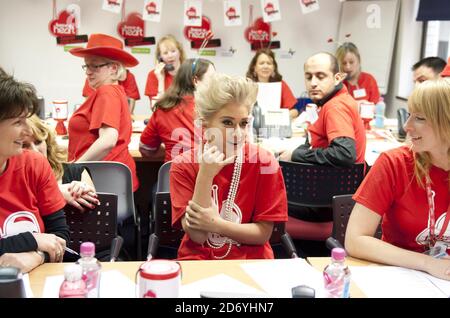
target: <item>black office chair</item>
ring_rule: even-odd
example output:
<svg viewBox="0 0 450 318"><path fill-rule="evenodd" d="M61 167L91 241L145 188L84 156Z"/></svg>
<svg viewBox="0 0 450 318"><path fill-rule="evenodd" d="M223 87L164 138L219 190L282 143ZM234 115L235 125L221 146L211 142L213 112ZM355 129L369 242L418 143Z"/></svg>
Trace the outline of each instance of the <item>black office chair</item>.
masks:
<svg viewBox="0 0 450 318"><path fill-rule="evenodd" d="M130 248L136 248L136 257L139 261L142 257L142 246L140 226L140 216L136 209L134 202L134 195L132 189L132 178L130 169L124 164L119 162L103 161L91 161L89 162L79 162L79 164L87 168L91 176L97 191L117 194L118 198L117 213L117 221L119 233L126 238L126 234L134 232L134 239L130 240L126 239L127 244L125 245L124 250L127 251L127 245ZM129 225L133 227L135 231L128 231ZM131 259L132 257L128 255L126 258Z"/></svg>
<svg viewBox="0 0 450 318"><path fill-rule="evenodd" d="M346 231L349 218L355 204L351 194L347 195L343 195L333 196L332 204L333 208L333 227L332 236L326 240L326 246L330 249L337 247L344 248ZM382 235L381 222L376 232L375 237L380 239Z"/></svg>
<svg viewBox="0 0 450 318"><path fill-rule="evenodd" d="M86 242L94 242L96 249L96 257L103 261L117 258L120 251L122 238L117 234L117 219L118 197L116 194L97 192L98 198L101 204L92 209L82 212L73 207L68 205L64 208L67 222L70 232L70 240L67 247L79 252L81 243ZM79 258L66 253L65 257L65 261L72 261ZM115 248L119 244L118 249Z"/></svg>
<svg viewBox="0 0 450 318"><path fill-rule="evenodd" d="M174 259L184 233L183 229L173 229L171 222L172 211L169 187L170 185L169 180L170 162L167 162L160 167L158 175L157 190L154 197L153 209L150 222L151 226L151 234L149 238L148 256L155 257L158 255L158 248L162 247L172 252L172 256ZM270 241L272 245L281 244L288 255L293 258L297 256L297 252L293 243L289 235L284 230L285 225L282 221L281 223L275 223Z"/></svg>
<svg viewBox="0 0 450 318"><path fill-rule="evenodd" d="M353 194L361 183L364 177L364 164L355 164L350 167L336 167L324 165L316 165L301 163L280 161L280 164L284 178L287 194L289 210L305 208L332 208L332 196L342 194ZM331 235L333 225L333 221L316 222L299 219L290 214L286 227L286 231L290 234L293 239L324 241Z"/></svg>

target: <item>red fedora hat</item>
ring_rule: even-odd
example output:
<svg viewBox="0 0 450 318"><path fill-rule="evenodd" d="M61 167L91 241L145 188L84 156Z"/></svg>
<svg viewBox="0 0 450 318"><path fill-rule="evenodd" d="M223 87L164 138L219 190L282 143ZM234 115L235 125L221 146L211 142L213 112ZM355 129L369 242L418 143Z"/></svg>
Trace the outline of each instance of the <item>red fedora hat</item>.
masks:
<svg viewBox="0 0 450 318"><path fill-rule="evenodd" d="M447 64L443 70L440 74L441 77L450 77L450 58L449 56L447 63Z"/></svg>
<svg viewBox="0 0 450 318"><path fill-rule="evenodd" d="M73 55L79 57L94 56L98 56L107 58L116 61L121 62L124 66L129 67L136 66L139 62L135 57L123 49L123 45L122 41L114 37L108 35L102 34L91 34L88 41L86 48L74 48L68 51Z"/></svg>

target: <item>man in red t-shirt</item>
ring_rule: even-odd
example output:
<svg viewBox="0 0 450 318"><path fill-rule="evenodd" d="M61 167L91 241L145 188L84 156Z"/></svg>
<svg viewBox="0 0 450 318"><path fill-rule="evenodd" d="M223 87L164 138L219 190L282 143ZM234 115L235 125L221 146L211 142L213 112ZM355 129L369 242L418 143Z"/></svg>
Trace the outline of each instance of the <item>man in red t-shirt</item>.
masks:
<svg viewBox="0 0 450 318"><path fill-rule="evenodd" d="M319 53L308 58L304 66L306 87L310 97L319 108L318 119L308 127L308 138L305 143L293 151L284 151L280 156L281 160L320 164L327 164L335 166L349 166L355 163L363 163L365 158L366 138L363 122L359 115L357 102L350 96L342 83L342 76L339 70L336 58L328 53Z"/></svg>
<svg viewBox="0 0 450 318"><path fill-rule="evenodd" d="M422 59L416 63L412 66L413 76L413 80L415 84L421 83L428 80L435 80L439 78L441 73L444 69L446 65L445 61L439 57L427 57Z"/></svg>

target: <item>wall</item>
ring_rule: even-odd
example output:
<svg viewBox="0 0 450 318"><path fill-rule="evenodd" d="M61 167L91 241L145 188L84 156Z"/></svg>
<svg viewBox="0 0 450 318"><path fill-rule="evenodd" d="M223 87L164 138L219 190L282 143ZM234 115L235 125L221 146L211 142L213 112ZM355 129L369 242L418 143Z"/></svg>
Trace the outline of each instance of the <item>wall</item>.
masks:
<svg viewBox="0 0 450 318"><path fill-rule="evenodd" d="M17 78L31 82L36 86L40 94L45 97L48 112L51 100L63 98L68 99L71 106L83 102L81 91L85 76L81 68L83 61L65 52L62 47L56 45L56 40L49 34L48 24L52 17L52 0L0 0L0 64L6 71L14 73ZM334 52L336 44L327 42L330 37L336 39L341 7L340 0L319 0L321 10L306 15L302 14L297 0L280 0L282 20L272 24L272 30L278 32L276 39L281 41L281 49L286 52L290 49L296 52L291 59L278 58L280 71L297 97L304 89L303 62L309 55L322 50ZM412 81L410 67L420 56L421 23L415 22L418 0L402 0L399 26L389 88L386 100L388 115L392 115L397 107L405 104L395 97L399 91L399 82ZM212 57L218 71L243 75L253 54L243 36L244 31L248 24L249 14L248 5L254 4L254 18L260 15L260 0L243 0L243 26L226 28L222 23L222 0L204 0L204 14L211 18L213 31L222 41L222 48L227 49L231 47L237 50L233 57ZM87 34L99 32L117 36L116 28L121 16L101 10L102 0L57 0L58 12L73 2L81 7L81 26L79 34ZM161 24L146 22L146 35L158 38L167 33L172 33L183 42L185 48L191 47L182 35L182 20L183 0L165 0ZM135 54L141 63L133 69L142 97L136 107L136 113L146 114L150 113L148 99L143 94L147 74L154 66L154 46L151 46L151 55ZM141 12L144 0L127 0L127 13L134 11ZM188 56L195 56L196 52L188 49Z"/></svg>
<svg viewBox="0 0 450 318"><path fill-rule="evenodd" d="M413 78L411 68L420 58L420 53L422 33L422 22L415 21L417 14L419 0L402 0L400 4L400 15L396 43L394 50L394 55L388 91L386 98L387 111L386 114L387 117L395 117L397 109L401 107L407 107L407 102L403 99L408 97L413 88Z"/></svg>
<svg viewBox="0 0 450 318"><path fill-rule="evenodd" d="M64 51L62 46L56 46L56 40L48 32L48 23L52 18L52 0L18 0L14 1L0 0L0 64L6 71L14 73L17 78L33 83L45 98L48 112L51 100L63 98L68 99L71 106L82 102L81 91L85 76L80 67L83 63L82 59L77 58ZM296 51L292 59L278 59L280 71L291 87L295 95L299 96L304 89L302 66L306 57L320 50L335 50L334 44L326 42L328 38L336 38L341 4L338 0L320 1L321 10L307 15L303 15L297 0L280 0L282 20L272 24L272 30L278 33L276 39L281 41L281 49L287 51L291 49ZM254 18L260 15L260 0L242 0L243 26L224 28L222 16L222 0L209 0L204 2L203 13L212 20L212 28L216 36L222 40L222 47L227 50L231 47L237 50L233 57L212 57L218 71L239 75L245 75L250 60L253 55L243 35L249 19L249 3L254 5ZM79 4L81 11L81 27L78 34L105 33L117 36L116 27L121 17L101 9L102 0L57 0L58 12L71 3ZM146 36L153 36L157 39L166 33L173 33L178 39L182 39L185 48L191 48L188 42L182 35L182 22L183 0L165 0L161 24L146 22ZM135 54L141 63L132 70L136 77L142 98L137 102L136 113L150 113L148 98L143 95L147 75L154 65L154 46L151 46L151 55ZM134 11L142 12L143 0L127 0L127 13ZM186 55L195 56L196 52L189 49Z"/></svg>

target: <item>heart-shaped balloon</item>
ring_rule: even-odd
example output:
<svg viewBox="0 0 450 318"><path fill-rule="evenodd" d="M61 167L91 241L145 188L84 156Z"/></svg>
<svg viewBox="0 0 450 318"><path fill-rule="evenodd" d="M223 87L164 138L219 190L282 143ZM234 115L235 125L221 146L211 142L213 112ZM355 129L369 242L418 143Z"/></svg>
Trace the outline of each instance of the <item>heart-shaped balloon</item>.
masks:
<svg viewBox="0 0 450 318"><path fill-rule="evenodd" d="M202 22L201 26L186 26L184 29L184 35L187 40L191 41L195 41L202 40L208 37L210 38L214 35L213 34L211 30L211 22L209 18L205 16L202 16Z"/></svg>
<svg viewBox="0 0 450 318"><path fill-rule="evenodd" d="M78 34L77 33L76 20L76 16L65 10L60 12L58 18L49 22L49 32L55 36L70 36Z"/></svg>
<svg viewBox="0 0 450 318"><path fill-rule="evenodd" d="M120 36L124 39L133 38L140 38L144 37L145 32L144 21L140 13L134 12L128 15L125 21L120 22L117 27L117 31Z"/></svg>
<svg viewBox="0 0 450 318"><path fill-rule="evenodd" d="M259 16L250 27L246 28L245 33L244 31L245 38L248 42L252 44L255 43L266 42L270 42L271 38L271 27L270 23L268 23L264 22L263 18Z"/></svg>

